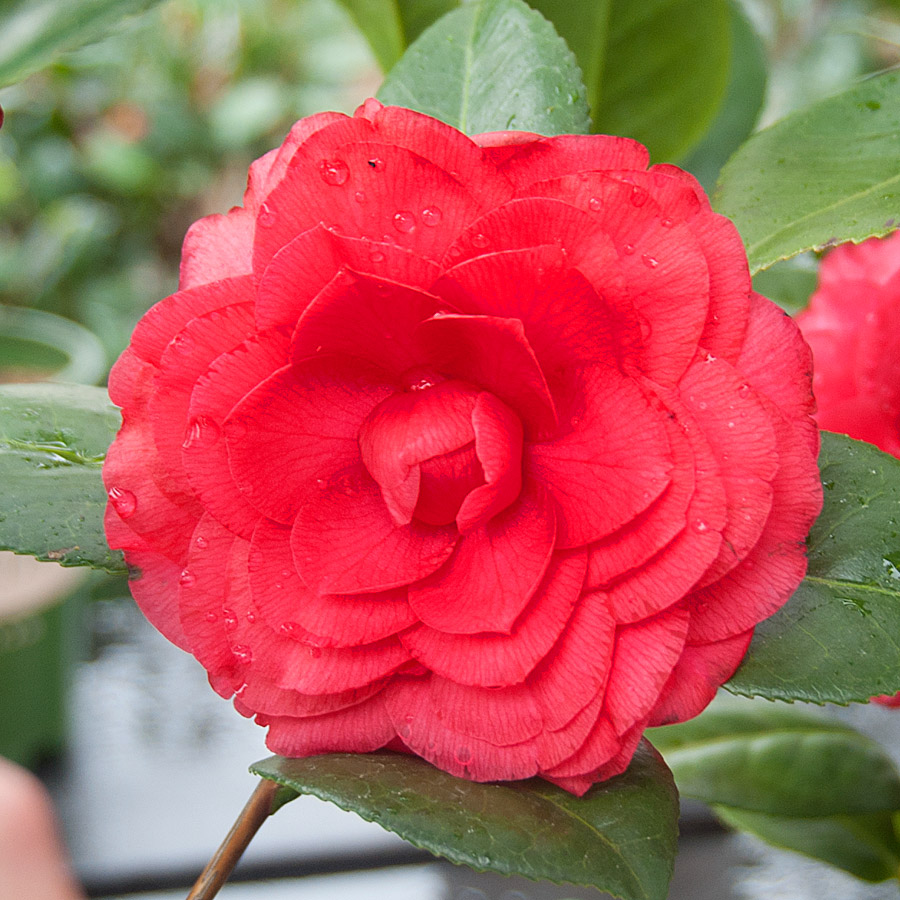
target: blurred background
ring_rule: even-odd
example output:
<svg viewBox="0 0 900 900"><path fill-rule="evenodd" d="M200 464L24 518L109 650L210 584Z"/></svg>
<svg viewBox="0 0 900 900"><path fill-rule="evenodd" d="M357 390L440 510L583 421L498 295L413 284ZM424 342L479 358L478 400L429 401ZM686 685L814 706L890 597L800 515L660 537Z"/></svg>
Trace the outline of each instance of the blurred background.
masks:
<svg viewBox="0 0 900 900"><path fill-rule="evenodd" d="M64 55L51 66L0 92L5 118L0 143L0 382L54 379L101 384L142 313L176 288L181 239L193 220L240 203L249 163L281 141L295 119L329 108L348 112L377 90L382 74L368 44L338 0L170 0L120 23L102 40ZM153 632L134 607L122 580L5 555L0 556L0 753L38 771L55 799L78 876L90 896L182 897L255 785L245 767L266 754L261 731L208 689L202 668ZM467 900L526 900L543 897L598 897L598 893L480 876L437 863L372 825L312 799L301 799L264 826L237 878L222 896L242 899L376 897ZM749 0L741 5L768 63L768 80L757 127L900 61L900 4L861 0ZM867 887L825 867L724 835L700 809L689 807L672 896L694 900L767 897L897 898L897 887ZM817 260L809 254L759 275L758 288L793 312L802 307L814 285ZM890 733L900 748L899 714L882 708L847 712L856 727ZM678 159L711 187L721 159L702 142ZM0 0L0 44L11 5Z"/></svg>

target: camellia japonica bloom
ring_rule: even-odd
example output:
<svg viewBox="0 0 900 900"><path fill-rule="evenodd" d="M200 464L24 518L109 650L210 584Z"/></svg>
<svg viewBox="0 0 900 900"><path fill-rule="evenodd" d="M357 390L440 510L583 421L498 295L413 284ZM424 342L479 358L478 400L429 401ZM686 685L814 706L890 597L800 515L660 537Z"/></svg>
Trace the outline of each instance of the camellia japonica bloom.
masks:
<svg viewBox="0 0 900 900"><path fill-rule="evenodd" d="M816 363L814 381L818 403L817 419L821 427L873 443L886 452L900 457L900 231L885 239L872 238L858 245L848 243L837 247L826 256L820 268L819 283L807 309L796 318L813 351ZM900 707L900 694L873 698L880 704Z"/></svg>
<svg viewBox="0 0 900 900"><path fill-rule="evenodd" d="M287 756L387 748L417 754L450 773L481 781L542 776L575 793L625 769L645 728L698 714L741 660L756 624L784 604L805 573L804 538L821 505L807 348L790 318L751 291L745 254L734 226L714 213L695 179L673 166L649 166L645 147L621 137L493 133L472 139L429 117L371 100L352 117L327 112L298 122L281 147L252 164L243 207L196 222L184 242L180 289L147 312L110 377L110 393L125 419L105 465L108 538L134 568L133 596L160 631L203 663L216 690L268 729L268 747Z"/></svg>

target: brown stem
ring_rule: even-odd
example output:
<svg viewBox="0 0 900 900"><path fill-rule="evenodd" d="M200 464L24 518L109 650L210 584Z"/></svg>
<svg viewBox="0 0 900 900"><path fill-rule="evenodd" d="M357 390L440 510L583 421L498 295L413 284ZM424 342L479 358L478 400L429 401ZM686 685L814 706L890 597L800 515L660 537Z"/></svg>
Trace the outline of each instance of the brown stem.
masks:
<svg viewBox="0 0 900 900"><path fill-rule="evenodd" d="M272 810L272 802L279 786L276 782L262 778L226 837L194 885L186 900L211 900L225 883L248 845Z"/></svg>

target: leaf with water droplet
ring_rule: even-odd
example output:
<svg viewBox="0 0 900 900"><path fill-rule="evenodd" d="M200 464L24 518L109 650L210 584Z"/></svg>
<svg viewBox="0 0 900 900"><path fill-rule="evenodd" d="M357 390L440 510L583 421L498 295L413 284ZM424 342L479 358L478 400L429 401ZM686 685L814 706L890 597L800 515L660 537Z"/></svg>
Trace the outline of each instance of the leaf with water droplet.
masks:
<svg viewBox="0 0 900 900"><path fill-rule="evenodd" d="M891 231L897 218L897 204L889 189L900 186L900 170L897 163L897 135L900 130L900 73L893 71L865 80L849 90L794 113L751 137L734 155L722 170L714 200L715 209L733 219L744 241L753 273L808 249L820 250L835 243L860 240ZM881 103L877 113L866 107L866 99Z"/></svg>
<svg viewBox="0 0 900 900"><path fill-rule="evenodd" d="M250 770L302 794L311 794L378 823L417 846L476 869L593 886L627 900L665 900L676 848L677 797L670 774L655 750L644 741L626 773L594 787L580 799L542 780L505 783L481 784L457 778L439 770L419 758L386 752L367 754L330 754L302 759L271 758L255 764Z"/></svg>
<svg viewBox="0 0 900 900"><path fill-rule="evenodd" d="M737 694L775 699L842 703L863 702L873 695L900 692L900 588L895 561L900 559L900 537L891 525L900 507L900 461L869 444L823 431L819 464L824 485L824 507L808 538L809 570L798 591L779 612L759 625L744 662L725 687Z"/></svg>
<svg viewBox="0 0 900 900"><path fill-rule="evenodd" d="M0 482L3 486L3 517L0 521L0 548L71 566L86 565L117 572L126 571L121 553L110 551L104 536L103 515L108 498L100 477L103 459L120 423L119 411L111 405L104 389L84 386L49 384L24 384L0 386ZM122 491L118 502L127 505L130 499Z"/></svg>
<svg viewBox="0 0 900 900"><path fill-rule="evenodd" d="M461 5L423 32L389 73L377 95L382 102L401 105L427 113L469 134L507 129L507 123L514 120L516 129L544 134L585 133L590 124L581 73L570 50L544 17L520 0L483 0Z"/></svg>

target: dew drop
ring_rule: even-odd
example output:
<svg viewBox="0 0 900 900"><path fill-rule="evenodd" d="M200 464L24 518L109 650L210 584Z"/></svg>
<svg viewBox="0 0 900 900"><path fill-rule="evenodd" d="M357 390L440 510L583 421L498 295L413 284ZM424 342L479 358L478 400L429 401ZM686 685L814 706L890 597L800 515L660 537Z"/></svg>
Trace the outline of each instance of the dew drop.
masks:
<svg viewBox="0 0 900 900"><path fill-rule="evenodd" d="M275 214L267 204L263 203L259 210L257 221L258 225L264 228L271 228L275 223L276 218Z"/></svg>
<svg viewBox="0 0 900 900"><path fill-rule="evenodd" d="M421 214L423 222L426 226L433 227L437 226L442 221L442 210L438 207L432 206L423 209Z"/></svg>
<svg viewBox="0 0 900 900"><path fill-rule="evenodd" d="M198 549L203 550L207 549L209 543L207 539L199 535L195 540L195 544Z"/></svg>
<svg viewBox="0 0 900 900"><path fill-rule="evenodd" d="M473 246L479 249L485 249L489 244L489 239L482 233L477 233L472 237L471 242Z"/></svg>
<svg viewBox="0 0 900 900"><path fill-rule="evenodd" d="M183 449L199 449L213 446L219 440L220 432L218 424L212 419L206 416L201 416L192 420L188 426L185 438L182 445Z"/></svg>
<svg viewBox="0 0 900 900"><path fill-rule="evenodd" d="M662 227L669 228L673 227L674 223L674 219L670 217L664 217L661 221Z"/></svg>
<svg viewBox="0 0 900 900"><path fill-rule="evenodd" d="M110 500L115 510L122 519L127 519L135 513L137 506L137 499L133 492L120 488L114 487L109 489L108 494Z"/></svg>
<svg viewBox="0 0 900 900"><path fill-rule="evenodd" d="M644 206L649 196L647 191L643 188L637 185L633 185L631 192L631 202L635 207L639 208Z"/></svg>
<svg viewBox="0 0 900 900"><path fill-rule="evenodd" d="M472 750L467 746L459 746L454 752L454 756L456 760L460 765L466 766L472 761Z"/></svg>
<svg viewBox="0 0 900 900"><path fill-rule="evenodd" d="M399 735L403 740L407 740L411 737L412 731L410 724L404 724L399 730Z"/></svg>
<svg viewBox="0 0 900 900"><path fill-rule="evenodd" d="M448 255L452 258L458 258L461 256L462 252L461 248L455 245L450 247L448 251Z"/></svg>
<svg viewBox="0 0 900 900"><path fill-rule="evenodd" d="M649 268L653 269L659 265L658 260L654 257L648 254L643 254L641 258L643 263Z"/></svg>
<svg viewBox="0 0 900 900"><path fill-rule="evenodd" d="M735 426L735 422L733 421L728 421L727 426L729 429L733 429Z"/></svg>
<svg viewBox="0 0 900 900"><path fill-rule="evenodd" d="M247 428L245 424L237 420L230 420L225 423L224 430L226 437L229 441L239 441L245 437L247 433Z"/></svg>
<svg viewBox="0 0 900 900"><path fill-rule="evenodd" d="M173 346L181 353L187 353L191 352L194 346L193 338L189 335L183 332L181 332L174 337L172 341Z"/></svg>
<svg viewBox="0 0 900 900"><path fill-rule="evenodd" d="M183 587L190 587L194 585L196 581L195 576L186 568L182 570L179 580L179 585Z"/></svg>
<svg viewBox="0 0 900 900"><path fill-rule="evenodd" d="M590 209L595 212L599 212L602 208L602 203L600 199L596 197L591 197L588 204Z"/></svg>
<svg viewBox="0 0 900 900"><path fill-rule="evenodd" d="M382 252L378 251L373 251L371 254L371 259L373 263L379 263L384 262L385 256Z"/></svg>
<svg viewBox="0 0 900 900"><path fill-rule="evenodd" d="M359 203L364 203L366 200L366 194L362 191L357 191L354 195L355 201Z"/></svg>
<svg viewBox="0 0 900 900"><path fill-rule="evenodd" d="M377 171L381 171L384 167L384 163L381 159L376 157L368 160L369 167Z"/></svg>
<svg viewBox="0 0 900 900"><path fill-rule="evenodd" d="M705 401L701 401L696 405L698 405L698 409L702 410L706 410L709 404Z"/></svg>
<svg viewBox="0 0 900 900"><path fill-rule="evenodd" d="M252 609L248 609L245 614L245 617L248 623L253 624L257 621L257 616L256 612Z"/></svg>
<svg viewBox="0 0 900 900"><path fill-rule="evenodd" d="M297 630L297 626L295 622L283 622L279 627L280 633L288 637L293 637Z"/></svg>
<svg viewBox="0 0 900 900"><path fill-rule="evenodd" d="M625 244L622 249L624 255L628 256L634 254L635 250L634 245L630 244Z"/></svg>
<svg viewBox="0 0 900 900"><path fill-rule="evenodd" d="M700 533L703 533L707 531L709 526L705 521L697 519L693 522L693 526L694 530Z"/></svg>
<svg viewBox="0 0 900 900"><path fill-rule="evenodd" d="M210 611L205 614L206 621L210 623L214 623L218 618L216 612Z"/></svg>
<svg viewBox="0 0 900 900"><path fill-rule="evenodd" d="M233 610L226 608L222 609L223 619L223 623L226 631L232 632L238 628L238 620Z"/></svg>
<svg viewBox="0 0 900 900"><path fill-rule="evenodd" d="M235 658L240 662L244 664L250 664L252 661L252 652L250 648L245 645L236 645L232 648L232 652Z"/></svg>
<svg viewBox="0 0 900 900"><path fill-rule="evenodd" d="M406 234L412 232L416 226L416 219L413 213L409 211L398 211L393 217L393 226L398 232Z"/></svg>
<svg viewBox="0 0 900 900"><path fill-rule="evenodd" d="M321 658L322 654L322 649L318 647L308 647L310 658L316 659Z"/></svg>
<svg viewBox="0 0 900 900"><path fill-rule="evenodd" d="M349 178L349 170L347 164L341 160L323 160L319 161L319 169L320 175L325 183L332 186L339 186L344 184Z"/></svg>

